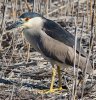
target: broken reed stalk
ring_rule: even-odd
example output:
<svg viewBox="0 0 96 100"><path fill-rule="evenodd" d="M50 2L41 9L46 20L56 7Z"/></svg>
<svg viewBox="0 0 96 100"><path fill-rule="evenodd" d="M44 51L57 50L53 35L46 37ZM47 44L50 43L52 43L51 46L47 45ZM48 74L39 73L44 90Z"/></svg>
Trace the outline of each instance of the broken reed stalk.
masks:
<svg viewBox="0 0 96 100"><path fill-rule="evenodd" d="M94 15L95 19L94 17L95 27L94 31L95 35L94 33L95 37L95 41L96 39L96 7L95 10L95 17Z"/></svg>
<svg viewBox="0 0 96 100"><path fill-rule="evenodd" d="M10 100L13 100L13 97L15 85L13 84L12 92L11 95Z"/></svg>
<svg viewBox="0 0 96 100"><path fill-rule="evenodd" d="M1 50L1 45L2 37L4 33L5 27L5 19L7 8L6 0L4 0L3 5L2 15L3 15L1 22L0 33L1 33L0 38L0 48Z"/></svg>
<svg viewBox="0 0 96 100"><path fill-rule="evenodd" d="M85 70L84 75L84 80L85 80L86 76L85 78L86 75L87 67L90 57L93 44L93 34L94 36L93 32L94 22L94 12L95 4L95 0L93 2L92 11L92 15L91 19L92 17L91 22L91 36L90 40L89 53L87 58ZM82 99L83 100L84 89L85 85L85 81L84 82L83 80L82 89L82 93L81 97Z"/></svg>
<svg viewBox="0 0 96 100"><path fill-rule="evenodd" d="M72 16L73 18L74 8L74 0L73 0L72 5Z"/></svg>
<svg viewBox="0 0 96 100"><path fill-rule="evenodd" d="M92 16L92 0L90 0L90 17L91 15L90 19Z"/></svg>
<svg viewBox="0 0 96 100"><path fill-rule="evenodd" d="M51 11L51 8L52 0L49 0L49 8Z"/></svg>
<svg viewBox="0 0 96 100"><path fill-rule="evenodd" d="M36 1L38 0L34 0L33 7L33 12L37 11L36 10Z"/></svg>
<svg viewBox="0 0 96 100"><path fill-rule="evenodd" d="M76 75L78 79L78 71L80 60L81 52L81 48L82 44L81 46L83 32L84 26L85 15L84 14L84 10L82 11L83 15L82 24L82 28L80 38L80 49L78 58L78 62L77 71L77 75ZM77 83L76 85L76 89L75 96L77 92ZM83 6L84 8L84 3Z"/></svg>
<svg viewBox="0 0 96 100"><path fill-rule="evenodd" d="M63 9L60 9L60 14L62 17L63 13ZM63 7L64 4L62 0L61 4Z"/></svg>
<svg viewBox="0 0 96 100"><path fill-rule="evenodd" d="M89 8L89 0L87 0L87 24L88 30L86 31L89 31L89 10L88 12Z"/></svg>
<svg viewBox="0 0 96 100"><path fill-rule="evenodd" d="M46 16L48 19L48 15L49 5L48 7L49 3L49 0L47 0L46 3Z"/></svg>
<svg viewBox="0 0 96 100"><path fill-rule="evenodd" d="M27 1L28 0L25 0L25 3L27 7L28 11L32 11L31 5L30 7Z"/></svg>
<svg viewBox="0 0 96 100"><path fill-rule="evenodd" d="M72 96L73 100L75 100L77 92L77 82L78 76L77 78L78 74L77 76L78 72L78 67L76 71L76 59L79 59L77 58L76 57L77 44L77 40L78 34L77 35L78 24L79 10L79 4L79 0L78 0L77 4L78 3L77 5L78 7L76 14L77 15L75 21L75 51L74 56L75 54L74 63L74 73L73 86Z"/></svg>
<svg viewBox="0 0 96 100"><path fill-rule="evenodd" d="M74 56L75 54L74 63L74 74L73 83L72 96L73 100L75 100L75 93L76 89L75 91L76 80L77 76L76 78L76 54L77 42L77 28L76 17L75 19L75 51Z"/></svg>
<svg viewBox="0 0 96 100"><path fill-rule="evenodd" d="M4 29L5 23L5 18L7 10L7 7L6 0L4 0L3 5L3 13L2 11L3 15L1 25L1 31L2 33L0 34L3 34L5 27Z"/></svg>
<svg viewBox="0 0 96 100"><path fill-rule="evenodd" d="M20 14L23 13L23 9L22 0L19 0L19 3L18 6L19 4Z"/></svg>

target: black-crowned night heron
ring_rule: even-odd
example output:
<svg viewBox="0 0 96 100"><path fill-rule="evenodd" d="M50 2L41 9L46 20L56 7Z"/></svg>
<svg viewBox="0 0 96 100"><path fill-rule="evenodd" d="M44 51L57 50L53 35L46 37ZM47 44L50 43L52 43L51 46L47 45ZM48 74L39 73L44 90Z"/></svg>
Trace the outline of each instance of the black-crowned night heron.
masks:
<svg viewBox="0 0 96 100"><path fill-rule="evenodd" d="M74 65L75 51L73 47L75 46L75 38L72 34L65 30L59 25L53 21L45 18L39 14L32 12L25 12L27 13L23 13L19 18L19 21L16 22L10 26L7 27L7 30L13 29L14 28L21 27L23 28L23 32L25 36L25 37L33 47L36 50L41 53L44 57L46 59L51 62L53 68L52 69L52 80L50 88L51 89L47 92L54 92L55 89L53 89L54 80L56 73L56 69L55 71L54 65L57 65L57 69L59 81L59 85L58 90L62 90L61 78L60 67L61 66L68 66L66 65L72 66ZM86 61L85 54L82 48L81 49L81 53L79 67L83 72L84 70L86 65ZM81 41L77 40L76 58L76 65L78 65L78 58L79 54L78 53L80 50L80 42ZM89 61L87 69L87 73L92 73L92 67Z"/></svg>

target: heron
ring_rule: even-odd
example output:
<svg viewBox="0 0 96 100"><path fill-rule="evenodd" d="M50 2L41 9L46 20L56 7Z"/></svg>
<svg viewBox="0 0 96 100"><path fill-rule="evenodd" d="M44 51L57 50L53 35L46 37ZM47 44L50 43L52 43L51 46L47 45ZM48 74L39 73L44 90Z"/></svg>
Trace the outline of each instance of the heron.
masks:
<svg viewBox="0 0 96 100"><path fill-rule="evenodd" d="M42 15L35 12L24 12L18 19L18 20L11 25L6 28L8 30L9 30L20 27L21 28L22 28L23 33L26 39L37 52L41 53L41 55L51 63L52 67L52 78L50 88L47 92L48 93L56 92L55 91L56 89L53 87L55 79L56 73L56 72L58 73L58 77L59 83L57 90L60 90L60 92L63 88L62 89L61 73L60 68L63 67L65 68L65 66L73 66L74 64L75 52L74 48L75 44L75 36L62 27L57 23L47 18L46 18ZM76 58L77 58L75 64L78 65L78 60L79 52L81 53L80 57L79 66L78 66L82 71L83 72L85 68L86 64L86 54L83 49L84 48L80 47L80 41L81 40L77 39ZM92 73L92 66L90 62L88 62L87 71L88 74ZM57 66L57 70L55 69L55 65Z"/></svg>

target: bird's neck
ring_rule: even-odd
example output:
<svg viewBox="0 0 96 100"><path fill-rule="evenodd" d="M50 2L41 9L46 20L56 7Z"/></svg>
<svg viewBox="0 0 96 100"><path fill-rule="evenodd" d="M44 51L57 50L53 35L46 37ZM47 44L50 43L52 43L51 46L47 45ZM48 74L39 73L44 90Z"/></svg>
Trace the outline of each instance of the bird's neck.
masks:
<svg viewBox="0 0 96 100"><path fill-rule="evenodd" d="M29 35L39 35L40 29L38 28L39 29L35 28L30 29L32 28L25 28L23 31L24 34Z"/></svg>
<svg viewBox="0 0 96 100"><path fill-rule="evenodd" d="M39 39L36 39L40 37L40 34L37 32L29 29L25 29L24 28L23 33L26 39L31 45L35 50L39 51L38 47L37 46L37 40Z"/></svg>

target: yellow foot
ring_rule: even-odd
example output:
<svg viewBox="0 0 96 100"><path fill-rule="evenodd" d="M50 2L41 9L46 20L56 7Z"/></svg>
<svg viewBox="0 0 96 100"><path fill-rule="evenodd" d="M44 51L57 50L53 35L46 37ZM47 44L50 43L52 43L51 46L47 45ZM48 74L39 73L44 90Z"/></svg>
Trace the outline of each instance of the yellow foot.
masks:
<svg viewBox="0 0 96 100"><path fill-rule="evenodd" d="M47 90L41 90L37 93L49 94L47 93L59 93L60 95L60 92L64 89L61 87L59 88L58 88Z"/></svg>

